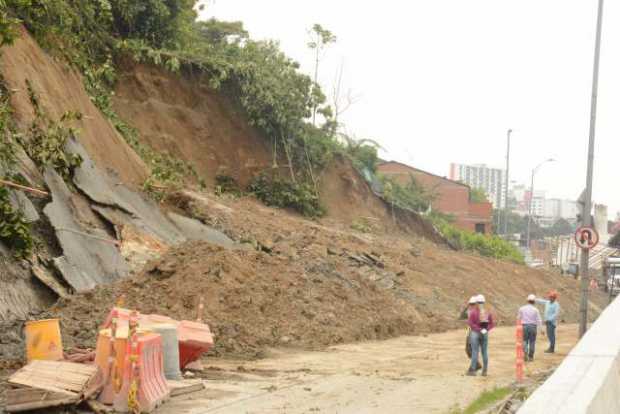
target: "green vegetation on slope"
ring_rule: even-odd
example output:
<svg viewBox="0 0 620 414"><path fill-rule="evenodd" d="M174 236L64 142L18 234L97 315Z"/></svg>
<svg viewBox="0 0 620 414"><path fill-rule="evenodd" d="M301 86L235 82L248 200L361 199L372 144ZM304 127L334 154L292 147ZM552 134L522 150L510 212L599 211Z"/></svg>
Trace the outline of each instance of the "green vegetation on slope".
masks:
<svg viewBox="0 0 620 414"><path fill-rule="evenodd" d="M251 123L264 133L273 145L273 166L285 160L292 189L299 198L306 199L318 195L316 179L317 173L327 165L335 153L343 153L360 159L357 164L371 167L376 157L376 148L363 145L352 146L337 137L337 124L320 88L311 78L299 71L299 65L284 54L276 42L252 40L240 22L198 21L195 9L201 2L192 0L101 0L84 2L79 0L0 0L8 11L0 15L0 39L10 41L14 36L14 23L20 19L43 47L63 57L83 73L86 89L93 101L112 121L119 131L151 168L153 175L145 184L148 189L155 184L173 185L180 183L186 176L195 175L192 168L166 154L159 154L141 143L135 129L120 120L111 107L111 92L117 77L117 62L128 55L137 61L145 61L173 71L199 71L208 75L210 86L226 93L243 109ZM279 182L265 183L265 190L279 191ZM323 121L320 126L308 121L318 113Z"/></svg>
<svg viewBox="0 0 620 414"><path fill-rule="evenodd" d="M504 260L508 260L520 264L524 264L524 258L517 248L510 243L496 236L488 236L459 229L452 224L452 217L434 211L426 215L447 240L456 248L477 253L483 256ZM427 191L411 176L407 185L402 185L392 178L385 176L378 177L383 185L383 191L385 199L394 206L423 213L431 208L435 195Z"/></svg>
<svg viewBox="0 0 620 414"><path fill-rule="evenodd" d="M31 226L26 220L22 211L14 208L11 202L8 188L4 186L0 186L0 240L13 250L17 257L24 258L29 256L34 246L34 242L31 231ZM14 181L20 177L14 177L10 173L16 163L13 137L13 128L11 122L11 117L12 113L9 103L9 92L0 78L0 178L13 180Z"/></svg>

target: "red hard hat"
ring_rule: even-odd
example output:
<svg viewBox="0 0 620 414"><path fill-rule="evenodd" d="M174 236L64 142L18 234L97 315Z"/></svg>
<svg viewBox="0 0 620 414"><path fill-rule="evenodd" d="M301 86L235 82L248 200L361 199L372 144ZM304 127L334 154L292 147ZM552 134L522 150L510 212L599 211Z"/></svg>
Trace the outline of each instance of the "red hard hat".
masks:
<svg viewBox="0 0 620 414"><path fill-rule="evenodd" d="M550 298L557 299L558 295L558 294L555 290L551 290L550 292L549 290L548 297Z"/></svg>

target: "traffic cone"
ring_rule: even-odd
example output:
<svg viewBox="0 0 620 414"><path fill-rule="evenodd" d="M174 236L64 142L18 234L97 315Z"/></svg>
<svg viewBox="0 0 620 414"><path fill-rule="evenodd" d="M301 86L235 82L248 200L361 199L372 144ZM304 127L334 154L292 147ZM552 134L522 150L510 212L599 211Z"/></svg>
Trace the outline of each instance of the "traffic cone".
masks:
<svg viewBox="0 0 620 414"><path fill-rule="evenodd" d="M524 379L524 362L523 339L523 327L521 319L517 319L516 332L516 379L518 383L522 383Z"/></svg>

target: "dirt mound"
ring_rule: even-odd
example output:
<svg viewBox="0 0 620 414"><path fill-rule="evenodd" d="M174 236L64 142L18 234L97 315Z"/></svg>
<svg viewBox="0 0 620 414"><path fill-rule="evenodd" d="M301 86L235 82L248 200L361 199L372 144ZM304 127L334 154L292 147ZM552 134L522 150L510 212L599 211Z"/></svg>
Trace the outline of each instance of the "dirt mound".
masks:
<svg viewBox="0 0 620 414"><path fill-rule="evenodd" d="M233 106L224 96L208 87L208 82L204 75L187 73L182 75L176 75L151 66L126 63L124 74L120 77L114 97L114 106L118 114L126 121L140 131L141 139L157 150L165 151L186 161L195 167L200 176L212 184L216 174L221 170L238 180L241 185L245 186L254 174L271 166L271 154L267 140L258 133Z"/></svg>
<svg viewBox="0 0 620 414"><path fill-rule="evenodd" d="M195 319L200 296L204 296L206 319L218 338L215 353L242 356L257 356L264 347L282 345L313 347L337 343L391 337L405 331L428 331L429 327L420 321L414 309L401 309L394 301L390 292L381 289L360 274L341 277L338 264L326 262L303 268L309 262L253 251L228 251L203 243L194 243L172 251L164 258L149 265L141 275L112 289L98 289L92 294L72 300L61 312L65 331L80 338L80 332L92 332L92 321L99 321L117 296L127 294L127 306L139 308L142 312L166 314L181 319ZM92 308L103 310L92 315Z"/></svg>
<svg viewBox="0 0 620 414"><path fill-rule="evenodd" d="M203 243L191 243L171 251L161 259L148 265L143 273L131 280L75 297L57 307L53 314L61 317L64 337L68 345L93 346L98 324L118 297L126 295L127 305L148 313L162 313L173 317L194 319L199 296L205 297L205 318L216 333L215 355L250 357L261 356L266 348L277 346L312 348L337 343L440 331L462 326L457 317L466 299L475 293L484 292L501 325L513 324L516 312L529 293L543 294L552 287L560 291L563 321L576 321L578 313L578 284L572 279L515 265L451 251L419 238L354 233L345 225L327 227L285 212L266 208L251 199L225 200L195 194L188 208L200 212L199 217L208 220L237 240L245 242L249 250L228 251ZM593 294L592 314L596 315L605 301L604 295Z"/></svg>
<svg viewBox="0 0 620 414"><path fill-rule="evenodd" d="M79 140L98 165L115 170L125 183L141 185L147 177L147 169L141 159L126 143L110 123L92 103L84 88L81 76L61 61L51 57L41 49L24 28L21 28L21 36L13 46L5 46L0 55L0 68L5 81L12 91L11 104L14 111L14 118L21 130L27 130L34 117L26 85L27 79L31 82L44 109L56 121L67 111L78 111L82 113L83 120L75 123L79 130Z"/></svg>

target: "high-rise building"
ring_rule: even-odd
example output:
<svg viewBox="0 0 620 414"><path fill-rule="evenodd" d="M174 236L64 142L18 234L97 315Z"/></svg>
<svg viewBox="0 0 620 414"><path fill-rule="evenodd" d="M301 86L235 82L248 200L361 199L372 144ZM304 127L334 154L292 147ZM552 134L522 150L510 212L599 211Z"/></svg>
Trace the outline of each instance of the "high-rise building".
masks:
<svg viewBox="0 0 620 414"><path fill-rule="evenodd" d="M450 166L450 171L449 178L453 180L462 182L473 188L484 190L489 200L493 204L494 208L504 208L506 204L505 183L505 170L495 168L491 168L483 164L471 165L452 163Z"/></svg>

